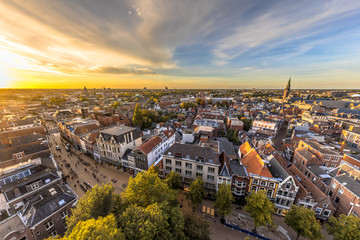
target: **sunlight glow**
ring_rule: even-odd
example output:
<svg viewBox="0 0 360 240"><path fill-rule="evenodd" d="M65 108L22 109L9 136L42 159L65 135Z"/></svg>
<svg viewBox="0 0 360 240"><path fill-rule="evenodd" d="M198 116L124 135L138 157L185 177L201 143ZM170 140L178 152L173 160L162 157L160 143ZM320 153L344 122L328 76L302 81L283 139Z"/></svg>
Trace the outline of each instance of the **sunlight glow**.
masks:
<svg viewBox="0 0 360 240"><path fill-rule="evenodd" d="M0 88L3 88L10 87L10 84L12 79L9 74L7 70L3 68L0 68Z"/></svg>

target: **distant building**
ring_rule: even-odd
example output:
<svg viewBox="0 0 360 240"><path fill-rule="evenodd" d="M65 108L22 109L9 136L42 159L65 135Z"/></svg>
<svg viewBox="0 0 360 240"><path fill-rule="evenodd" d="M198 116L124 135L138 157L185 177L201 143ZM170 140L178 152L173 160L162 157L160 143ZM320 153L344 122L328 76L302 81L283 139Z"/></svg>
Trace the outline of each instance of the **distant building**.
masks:
<svg viewBox="0 0 360 240"><path fill-rule="evenodd" d="M290 92L291 78L292 77L290 77L286 86L284 90L283 101L285 101L289 96Z"/></svg>

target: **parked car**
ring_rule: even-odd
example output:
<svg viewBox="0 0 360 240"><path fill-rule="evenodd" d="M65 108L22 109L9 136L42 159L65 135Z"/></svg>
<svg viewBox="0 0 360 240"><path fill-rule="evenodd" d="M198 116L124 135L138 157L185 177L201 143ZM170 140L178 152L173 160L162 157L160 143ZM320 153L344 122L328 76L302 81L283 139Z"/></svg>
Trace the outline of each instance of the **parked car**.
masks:
<svg viewBox="0 0 360 240"><path fill-rule="evenodd" d="M60 146L56 146L56 150L60 150L59 151L61 150Z"/></svg>

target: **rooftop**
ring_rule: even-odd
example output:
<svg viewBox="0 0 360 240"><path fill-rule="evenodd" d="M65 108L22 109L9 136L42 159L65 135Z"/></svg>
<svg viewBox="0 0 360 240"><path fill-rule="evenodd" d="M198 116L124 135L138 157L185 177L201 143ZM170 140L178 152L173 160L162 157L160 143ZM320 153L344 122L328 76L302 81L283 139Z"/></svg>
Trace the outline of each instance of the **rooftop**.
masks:
<svg viewBox="0 0 360 240"><path fill-rule="evenodd" d="M174 143L167 151L165 151L164 155L170 155L176 157L190 159L196 161L203 161L208 163L219 164L220 164L219 159L219 158L215 153L214 151L207 147L202 147L194 145Z"/></svg>

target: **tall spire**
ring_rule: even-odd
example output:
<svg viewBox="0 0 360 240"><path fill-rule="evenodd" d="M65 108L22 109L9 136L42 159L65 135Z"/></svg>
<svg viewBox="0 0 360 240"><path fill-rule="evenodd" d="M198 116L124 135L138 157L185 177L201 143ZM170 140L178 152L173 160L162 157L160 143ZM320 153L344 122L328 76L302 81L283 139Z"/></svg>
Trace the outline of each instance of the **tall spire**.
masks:
<svg viewBox="0 0 360 240"><path fill-rule="evenodd" d="M284 90L283 101L284 101L289 97L291 82L291 75L286 86Z"/></svg>
<svg viewBox="0 0 360 240"><path fill-rule="evenodd" d="M291 82L291 75L290 77L287 84L285 88L286 89L290 90Z"/></svg>

